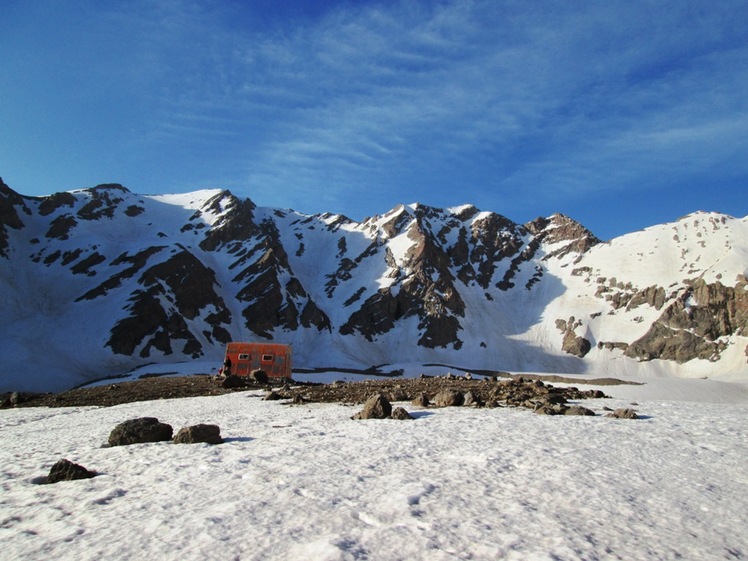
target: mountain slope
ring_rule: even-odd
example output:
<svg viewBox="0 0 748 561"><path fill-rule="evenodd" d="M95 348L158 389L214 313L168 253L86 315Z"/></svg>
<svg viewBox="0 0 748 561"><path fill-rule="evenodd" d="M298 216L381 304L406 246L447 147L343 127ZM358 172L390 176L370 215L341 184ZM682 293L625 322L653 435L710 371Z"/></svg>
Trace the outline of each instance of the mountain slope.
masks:
<svg viewBox="0 0 748 561"><path fill-rule="evenodd" d="M289 210L262 208L219 189L179 195L140 196L119 185L106 185L38 198L21 196L0 181L0 288L4 293L0 326L0 386L4 389L59 389L147 364L200 359L219 362L226 341L270 339L293 344L296 367L368 367L381 364L443 362L471 368L572 372L621 373L645 370L691 376L747 377L748 307L745 275L748 258L748 220L702 213L603 243L581 225L559 214L520 225L506 218L468 205L441 210L418 204L400 206L359 223L337 214L307 215Z"/></svg>

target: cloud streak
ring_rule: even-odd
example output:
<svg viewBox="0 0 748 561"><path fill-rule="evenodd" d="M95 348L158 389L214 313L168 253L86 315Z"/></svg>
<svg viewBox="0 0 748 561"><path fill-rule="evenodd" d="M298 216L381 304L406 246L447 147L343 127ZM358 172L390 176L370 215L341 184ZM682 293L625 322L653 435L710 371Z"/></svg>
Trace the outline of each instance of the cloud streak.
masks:
<svg viewBox="0 0 748 561"><path fill-rule="evenodd" d="M125 135L132 166L144 171L136 178L144 181L154 169L152 180L180 187L202 186L218 176L239 193L271 206L293 206L302 211L338 211L357 218L415 200L444 207L470 201L506 214L526 214L532 201L556 201L559 211L598 193L656 192L659 185L692 184L708 170L727 169L725 177L747 179L748 169L738 155L745 152L748 128L748 48L741 25L748 17L745 3L685 1L666 6L651 1L588 3L451 0L324 4L311 14L293 2L234 4L191 0L163 2L140 0L98 15L121 50L115 52L124 93L134 101L136 120ZM184 165L179 169L159 166L160 153Z"/></svg>

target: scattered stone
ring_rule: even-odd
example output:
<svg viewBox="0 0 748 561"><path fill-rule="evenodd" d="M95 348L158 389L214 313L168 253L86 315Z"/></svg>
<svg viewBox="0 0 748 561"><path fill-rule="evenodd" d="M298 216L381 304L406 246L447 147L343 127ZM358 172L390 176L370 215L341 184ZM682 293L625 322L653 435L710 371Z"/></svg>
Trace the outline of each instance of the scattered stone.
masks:
<svg viewBox="0 0 748 561"><path fill-rule="evenodd" d="M118 425L111 432L108 441L110 446L115 446L154 442L169 441L172 439L173 429L170 425L159 422L157 418L150 417L130 419Z"/></svg>
<svg viewBox="0 0 748 561"><path fill-rule="evenodd" d="M388 418L392 412L392 407L390 403L382 393L372 395L365 403L362 411L354 415L352 419L356 420L369 419L381 419Z"/></svg>
<svg viewBox="0 0 748 561"><path fill-rule="evenodd" d="M223 440L220 434L220 429L217 425L207 424L200 424L192 426L184 427L179 430L174 438L174 443L181 444L205 443L212 444L221 444Z"/></svg>
<svg viewBox="0 0 748 561"><path fill-rule="evenodd" d="M572 405L566 410L564 414L567 415L592 416L595 416L595 412L583 406L577 405Z"/></svg>
<svg viewBox="0 0 748 561"><path fill-rule="evenodd" d="M229 375L224 378L221 382L221 387L225 389L230 389L244 387L246 385L245 381L242 377L235 375Z"/></svg>
<svg viewBox="0 0 748 561"><path fill-rule="evenodd" d="M403 407L397 407L392 410L390 417L397 420L412 420L413 418Z"/></svg>
<svg viewBox="0 0 748 561"><path fill-rule="evenodd" d="M464 394L463 399L463 406L481 406L481 403L478 397L471 391L469 391Z"/></svg>
<svg viewBox="0 0 748 561"><path fill-rule="evenodd" d="M397 387L388 395L390 402L397 402L408 401L409 397L401 388Z"/></svg>
<svg viewBox="0 0 748 561"><path fill-rule="evenodd" d="M539 403L534 410L535 414L550 415L564 415L569 408L563 404L559 404Z"/></svg>
<svg viewBox="0 0 748 561"><path fill-rule="evenodd" d="M437 407L460 406L464 403L464 397L462 393L456 390L450 389L444 389L435 395L433 402Z"/></svg>
<svg viewBox="0 0 748 561"><path fill-rule="evenodd" d="M429 400L426 394L424 393L420 393L416 398L412 400L411 404L417 406L424 407L428 407L430 404Z"/></svg>
<svg viewBox="0 0 748 561"><path fill-rule="evenodd" d="M258 369L250 372L249 379L253 382L259 384L267 384L269 379L267 374L264 370Z"/></svg>
<svg viewBox="0 0 748 561"><path fill-rule="evenodd" d="M67 481L92 478L97 474L80 465L72 462L66 459L62 459L55 463L52 467L46 479L46 483L51 484L57 483L61 481Z"/></svg>
<svg viewBox="0 0 748 561"><path fill-rule="evenodd" d="M606 415L606 417L621 419L638 419L640 418L634 410L629 408L620 408Z"/></svg>

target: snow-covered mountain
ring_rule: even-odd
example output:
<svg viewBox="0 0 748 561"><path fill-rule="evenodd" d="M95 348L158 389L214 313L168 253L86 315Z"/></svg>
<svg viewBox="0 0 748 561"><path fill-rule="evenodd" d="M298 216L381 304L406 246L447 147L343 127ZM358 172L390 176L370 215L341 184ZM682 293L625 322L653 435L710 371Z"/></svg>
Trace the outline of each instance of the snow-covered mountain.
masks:
<svg viewBox="0 0 748 561"><path fill-rule="evenodd" d="M226 341L269 339L294 344L294 366L358 368L407 363L445 363L475 369L611 374L650 372L729 378L748 378L748 218L698 213L603 243L581 225L560 214L519 225L500 215L466 206L442 210L418 204L403 205L358 223L338 214L308 215L293 211L260 207L220 189L178 195L140 196L117 184L39 197L22 196L0 181L0 289L3 293L0 332L0 389L60 389L148 364L201 359L219 362Z"/></svg>

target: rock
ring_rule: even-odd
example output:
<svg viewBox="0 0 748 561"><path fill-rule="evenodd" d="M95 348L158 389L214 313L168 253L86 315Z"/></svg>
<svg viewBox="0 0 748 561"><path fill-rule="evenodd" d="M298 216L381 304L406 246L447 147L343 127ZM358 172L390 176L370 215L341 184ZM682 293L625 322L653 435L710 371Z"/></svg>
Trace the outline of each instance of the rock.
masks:
<svg viewBox="0 0 748 561"><path fill-rule="evenodd" d="M253 382L259 384L267 384L269 379L267 374L264 370L258 369L252 371L249 375L249 379Z"/></svg>
<svg viewBox="0 0 748 561"><path fill-rule="evenodd" d="M564 413L564 415L570 415L591 416L595 416L595 413L591 410L582 406L576 405L571 405Z"/></svg>
<svg viewBox="0 0 748 561"><path fill-rule="evenodd" d="M634 410L629 408L620 408L606 415L606 417L621 419L638 419L640 418Z"/></svg>
<svg viewBox="0 0 748 561"><path fill-rule="evenodd" d="M430 403L428 398L427 395L422 393L418 396L412 401L412 405L423 407L427 407Z"/></svg>
<svg viewBox="0 0 748 561"><path fill-rule="evenodd" d="M397 402L408 401L408 396L401 388L396 388L389 394L388 398L390 402Z"/></svg>
<svg viewBox="0 0 748 561"><path fill-rule="evenodd" d="M540 403L534 410L535 414L550 415L564 415L569 408L562 404L556 404Z"/></svg>
<svg viewBox="0 0 748 561"><path fill-rule="evenodd" d="M550 393L546 397L542 398L549 404L565 404L567 400L562 394L558 393Z"/></svg>
<svg viewBox="0 0 748 561"><path fill-rule="evenodd" d="M220 444L224 441L220 435L220 429L217 425L207 424L199 424L191 426L184 427L179 430L174 438L174 442L178 444L180 443L187 444L197 443Z"/></svg>
<svg viewBox="0 0 748 561"><path fill-rule="evenodd" d="M562 345L562 350L567 353L582 358L588 354L591 349L591 342L587 339L580 336L576 336L573 331L569 330L565 334Z"/></svg>
<svg viewBox="0 0 748 561"><path fill-rule="evenodd" d="M167 424L159 422L158 419L150 417L130 419L118 425L111 431L108 442L110 446L128 445L132 444L153 442L170 441L172 438L173 430L171 426Z"/></svg>
<svg viewBox="0 0 748 561"><path fill-rule="evenodd" d="M80 465L72 462L66 459L62 459L55 463L52 467L46 479L46 483L53 484L62 481L67 481L92 478L97 474Z"/></svg>
<svg viewBox="0 0 748 561"><path fill-rule="evenodd" d="M381 394L374 394L365 402L363 410L352 417L353 420L372 419L381 419L388 418L392 412L392 407L390 403L384 395L380 393Z"/></svg>
<svg viewBox="0 0 748 561"><path fill-rule="evenodd" d="M221 387L226 389L230 389L242 387L246 386L245 380L241 377L234 375L230 375L226 377L221 381Z"/></svg>
<svg viewBox="0 0 748 561"><path fill-rule="evenodd" d="M482 406L480 399L471 391L469 391L464 394L463 400L464 398L463 405L466 406Z"/></svg>
<svg viewBox="0 0 748 561"><path fill-rule="evenodd" d="M392 410L390 417L397 420L412 420L413 418L403 407L397 407Z"/></svg>
<svg viewBox="0 0 748 561"><path fill-rule="evenodd" d="M434 399L434 403L437 407L460 406L464 403L464 398L463 394L456 390L448 389L444 389L435 395Z"/></svg>

